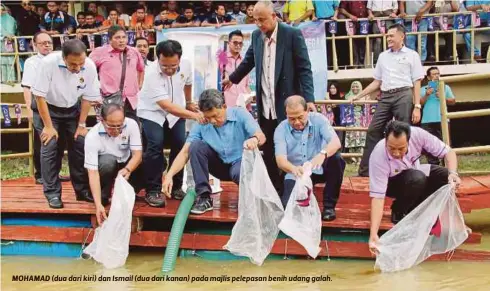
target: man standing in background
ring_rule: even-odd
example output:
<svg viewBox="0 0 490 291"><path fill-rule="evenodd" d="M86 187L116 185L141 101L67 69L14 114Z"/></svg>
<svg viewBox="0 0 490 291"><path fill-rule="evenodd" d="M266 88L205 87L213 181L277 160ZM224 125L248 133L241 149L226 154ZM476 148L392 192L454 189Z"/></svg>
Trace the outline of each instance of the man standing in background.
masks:
<svg viewBox="0 0 490 291"><path fill-rule="evenodd" d="M94 61L99 71L99 75L101 86L101 91L104 97L120 91L124 101L125 111L126 117L137 120L136 109L138 102L138 93L143 83L145 66L140 53L137 49L127 45L128 41L127 35L125 29L119 26L111 26L108 31L109 44L97 48L90 54L90 58ZM123 66L123 60L127 61Z"/></svg>
<svg viewBox="0 0 490 291"><path fill-rule="evenodd" d="M421 114L420 93L421 80L424 76L423 68L418 53L408 48L404 45L405 35L405 29L403 25L397 24L393 24L389 29L387 33L387 40L389 49L380 54L379 58L374 71L374 81L357 96L351 99L351 101L358 100L380 89L381 91L381 98L376 109L373 119L369 126L366 139L366 143L359 169L359 175L365 177L369 176L369 158L375 146L383 137L383 133L387 123L393 119L409 123L416 124L420 122Z"/></svg>
<svg viewBox="0 0 490 291"><path fill-rule="evenodd" d="M226 77L233 73L242 61L242 57L240 54L243 47L244 38L242 33L240 30L236 30L229 33L228 44L229 49L227 52L227 57L228 61L223 74ZM249 85L250 81L249 74L241 80L239 84L234 84L227 90L224 93L225 100L227 107L233 107L237 105L237 100L241 94L245 94L250 93Z"/></svg>
<svg viewBox="0 0 490 291"><path fill-rule="evenodd" d="M138 37L140 38L136 38L135 43L136 41L136 47L137 49L140 53L145 65L145 71L153 62L149 60L148 61L149 47L149 43L147 39L142 37Z"/></svg>
<svg viewBox="0 0 490 291"><path fill-rule="evenodd" d="M432 67L427 70L427 79L429 80L428 85L421 88L421 103L423 106L423 111L421 123L422 128L442 141L441 124L440 98L439 87L439 83L440 73L438 67ZM450 87L446 83L445 88L445 93L446 103L453 106L456 102L455 97ZM440 159L427 152L428 163L434 165L440 165Z"/></svg>

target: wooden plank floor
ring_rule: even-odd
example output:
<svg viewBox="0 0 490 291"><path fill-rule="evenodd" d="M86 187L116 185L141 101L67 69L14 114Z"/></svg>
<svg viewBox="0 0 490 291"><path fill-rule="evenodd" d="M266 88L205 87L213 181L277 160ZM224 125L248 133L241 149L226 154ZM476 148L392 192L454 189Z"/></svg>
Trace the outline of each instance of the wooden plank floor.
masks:
<svg viewBox="0 0 490 291"><path fill-rule="evenodd" d="M33 178L23 178L15 180L2 181L1 213L48 213L71 214L94 214L94 206L90 203L76 201L74 191L69 182L63 183L62 197L65 207L61 209L50 209L43 194L41 185L35 185ZM368 194L369 188L368 179L359 177L345 177L343 183L341 193L337 207L337 219L332 222L324 222L323 227L361 229L369 229L369 220L370 198ZM465 177L461 188L458 194L462 211L468 213L473 209L490 208L490 176ZM235 222L238 216L238 187L231 182L223 182L221 186L224 190L221 196L221 207L201 215L190 215L189 219L222 222ZM168 200L166 208L154 208L147 205L142 198L143 193L140 193L134 208L134 217L175 217L180 201ZM381 225L381 229L388 229L392 227L390 220L390 211L391 199L387 198L385 208L384 215ZM322 197L323 185L316 185L315 194L322 208Z"/></svg>
<svg viewBox="0 0 490 291"><path fill-rule="evenodd" d="M95 209L92 203L76 201L74 192L70 183L63 183L63 192L62 197L65 207L61 209L50 209L43 194L41 185L35 185L33 179L25 178L16 180L2 181L1 190L1 213L22 213L85 214L92 215ZM340 197L337 207L337 219L332 222L323 222L323 228L361 229L369 230L370 212L369 184L366 178L351 177L344 180ZM66 228L31 226L16 226L2 225L1 230L1 238L8 240L18 240L75 243L81 243L88 237L90 242L94 233L88 228ZM490 176L486 177L467 177L458 194L458 198L463 212L469 212L473 209L490 208ZM222 182L221 207L201 215L189 215L190 220L234 223L238 216L238 187L232 183ZM363 258L372 258L365 243L353 242L323 241L320 256ZM201 250L222 250L222 246L230 239L227 235L216 235L197 233L185 233L182 239L181 247L186 249ZM157 208L149 207L144 201L143 197L144 193L139 193L134 209L133 216L143 218L151 217L172 218L176 214L180 201L168 200L166 208ZM142 230L131 234L130 244L134 246L157 247L165 247L168 239L168 232ZM304 255L305 251L298 243L290 239L277 239L271 253L276 254ZM464 260L490 260L490 252L456 250L453 259ZM392 227L390 220L390 211L391 199L387 198L385 205L381 229L386 230ZM481 240L481 233L472 233L465 243L479 244ZM315 194L322 208L322 197L323 185L316 185ZM433 260L446 260L446 254L432 257ZM330 248L327 255L325 243Z"/></svg>

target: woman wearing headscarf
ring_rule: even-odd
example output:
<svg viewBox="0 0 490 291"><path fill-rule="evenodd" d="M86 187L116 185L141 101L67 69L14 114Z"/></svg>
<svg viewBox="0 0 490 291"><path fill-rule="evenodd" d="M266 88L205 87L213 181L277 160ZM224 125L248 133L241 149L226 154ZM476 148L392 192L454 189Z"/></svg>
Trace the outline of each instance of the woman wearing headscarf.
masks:
<svg viewBox="0 0 490 291"><path fill-rule="evenodd" d="M347 131L345 139L345 149L350 153L362 153L366 140L366 131ZM364 106L362 105L354 105L353 112L354 122L345 126L350 127L360 127L365 126L364 121L365 117ZM363 90L362 85L359 81L354 81L351 85L350 90L345 96L345 100L350 100L359 94ZM353 158L354 163L360 163L361 158Z"/></svg>
<svg viewBox="0 0 490 291"><path fill-rule="evenodd" d="M16 34L17 28L17 24L15 19L10 15L7 7L3 4L1 4L0 25L1 29L0 34L0 38L1 42L0 47L0 53L10 53L14 51L14 41L15 41L12 37ZM1 83L12 82L16 80L15 67L15 56L3 56L0 58L1 74Z"/></svg>
<svg viewBox="0 0 490 291"><path fill-rule="evenodd" d="M328 86L328 99L331 100L344 100L344 94L340 92L340 88L338 82L334 81L332 81ZM334 116L334 121L332 125L340 126L341 122L340 115L340 107L337 105L322 105L325 106L325 111L328 111L328 107L330 107L333 112ZM336 131L337 134L341 142L342 146L342 150L343 152L344 144L344 135L345 137L344 131Z"/></svg>

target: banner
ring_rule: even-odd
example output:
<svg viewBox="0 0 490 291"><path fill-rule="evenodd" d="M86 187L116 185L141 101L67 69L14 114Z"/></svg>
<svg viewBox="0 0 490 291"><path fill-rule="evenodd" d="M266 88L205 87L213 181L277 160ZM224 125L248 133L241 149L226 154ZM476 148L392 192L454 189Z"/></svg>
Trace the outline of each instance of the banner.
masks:
<svg viewBox="0 0 490 291"><path fill-rule="evenodd" d="M242 48L242 56L243 58L251 43L250 38L254 30L257 29L256 25L251 24L249 25L243 25L227 26L219 28L211 27L165 29L157 32L157 43L166 39L173 39L179 41L183 48L183 58L191 61L193 69L193 100L197 100L201 92L206 89L213 88L221 89L221 79L218 66L218 58L219 52L223 50L225 42L228 38L229 32L240 29L244 36L244 44ZM298 27L302 32L307 46L310 59L313 76L315 100L324 100L327 92L327 60L325 34L325 25L324 21L302 23ZM251 91L256 91L256 87L255 68L249 73Z"/></svg>

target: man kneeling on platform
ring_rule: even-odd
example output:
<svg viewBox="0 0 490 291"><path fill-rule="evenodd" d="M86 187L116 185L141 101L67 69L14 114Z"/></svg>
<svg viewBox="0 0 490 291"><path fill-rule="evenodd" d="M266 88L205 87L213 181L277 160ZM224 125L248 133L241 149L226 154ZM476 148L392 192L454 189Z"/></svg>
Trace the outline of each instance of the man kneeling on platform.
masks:
<svg viewBox="0 0 490 291"><path fill-rule="evenodd" d="M213 206L210 195L212 191L209 183L209 173L221 180L232 181L239 185L242 153L244 149L252 150L264 144L266 139L258 124L249 112L239 107L227 108L222 93L214 89L207 89L200 95L199 107L209 124L197 124L191 129L185 145L176 158L165 176L162 192L169 198L172 190L172 179L174 175L183 169L189 158L193 173L197 197L191 213L200 214L212 210Z"/></svg>
<svg viewBox="0 0 490 291"><path fill-rule="evenodd" d="M99 225L107 218L104 206L108 204L111 191L117 175L122 175L134 188L137 194L142 188L142 169L140 166L142 159L142 145L139 127L136 121L125 117L124 107L115 103L102 105L101 113L102 121L97 124L90 130L85 139L85 167L88 171L89 183L96 209L96 215Z"/></svg>
<svg viewBox="0 0 490 291"><path fill-rule="evenodd" d="M311 161L313 170L312 178L313 184L325 182L323 197L323 203L324 207L322 216L325 221L333 221L336 217L335 208L339 195L345 167L345 162L341 157L339 151L341 144L339 139L326 117L321 114L313 112L308 112L306 100L303 97L295 95L287 98L285 104L287 119L281 122L275 130L274 138L276 159L279 168L286 173L282 198L283 207L286 207L295 184L295 178L300 177L303 173L303 166L306 162Z"/></svg>
<svg viewBox="0 0 490 291"><path fill-rule="evenodd" d="M418 127L412 127L407 123L399 121L390 121L385 130L385 138L376 145L370 157L369 164L370 194L372 198L371 209L370 247L373 252L379 238L377 233L382 219L385 196L395 198L391 207L392 211L391 220L395 224L440 188L448 183L457 187L461 181L457 172L457 157L455 152L447 145L426 131ZM421 165L419 159L424 151L438 158L445 158L447 168L436 165L425 164Z"/></svg>

